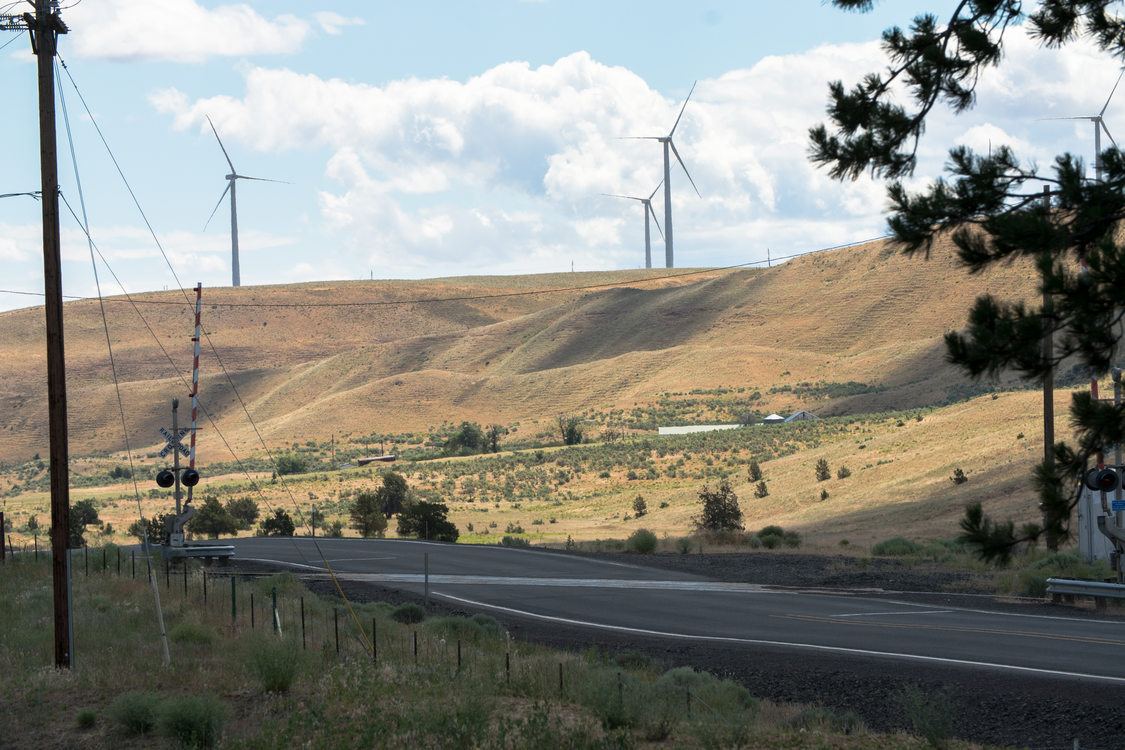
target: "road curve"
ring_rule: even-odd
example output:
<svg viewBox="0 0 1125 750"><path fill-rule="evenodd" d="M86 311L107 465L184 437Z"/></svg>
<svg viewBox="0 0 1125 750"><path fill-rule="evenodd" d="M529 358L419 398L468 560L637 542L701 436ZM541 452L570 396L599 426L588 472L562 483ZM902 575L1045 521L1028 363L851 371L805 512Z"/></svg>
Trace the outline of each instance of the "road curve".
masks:
<svg viewBox="0 0 1125 750"><path fill-rule="evenodd" d="M327 576L329 566L338 579L373 583L422 593L428 564L430 595L466 607L605 631L682 640L835 653L864 658L1002 671L1028 678L1053 676L1125 687L1125 629L1120 621L998 612L906 602L862 592L828 592L713 581L697 576L552 552L513 548L390 540L277 538L233 539L237 559L283 563L310 577Z"/></svg>

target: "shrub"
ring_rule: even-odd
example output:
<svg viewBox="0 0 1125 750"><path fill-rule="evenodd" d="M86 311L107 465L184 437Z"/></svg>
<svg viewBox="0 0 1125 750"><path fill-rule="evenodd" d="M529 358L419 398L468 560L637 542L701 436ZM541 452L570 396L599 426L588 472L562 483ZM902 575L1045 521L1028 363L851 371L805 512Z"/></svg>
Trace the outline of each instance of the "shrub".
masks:
<svg viewBox="0 0 1125 750"><path fill-rule="evenodd" d="M690 552L691 548L691 539L688 537L680 537L676 543L676 548L679 553L686 554Z"/></svg>
<svg viewBox="0 0 1125 750"><path fill-rule="evenodd" d="M293 536L295 531L295 526L290 516L284 509L277 508L273 516L262 521L259 525L259 535L264 536Z"/></svg>
<svg viewBox="0 0 1125 750"><path fill-rule="evenodd" d="M626 545L628 550L640 554L649 554L656 550L657 542L657 538L654 533L646 529L638 529L627 540Z"/></svg>
<svg viewBox="0 0 1125 750"><path fill-rule="evenodd" d="M133 691L119 697L109 706L108 713L121 727L127 735L149 734L156 726L158 709L162 700L158 694L147 691Z"/></svg>
<svg viewBox="0 0 1125 750"><path fill-rule="evenodd" d="M398 622L406 624L416 624L422 622L426 616L426 611L422 606L415 603L408 602L397 606L391 611L391 617Z"/></svg>
<svg viewBox="0 0 1125 750"><path fill-rule="evenodd" d="M794 531L789 531L784 533L783 537L783 542L786 547L793 548L799 547L801 543L801 538L799 533Z"/></svg>
<svg viewBox="0 0 1125 750"><path fill-rule="evenodd" d="M275 470L278 475L300 474L308 472L308 464L306 459L302 456L291 454L284 454L277 457L275 465Z"/></svg>
<svg viewBox="0 0 1125 750"><path fill-rule="evenodd" d="M227 718L227 709L220 699L212 694L171 698L161 704L158 723L161 733L172 739L182 748L212 748L216 746Z"/></svg>
<svg viewBox="0 0 1125 750"><path fill-rule="evenodd" d="M767 485L765 481L759 481L755 488L754 494L756 498L762 498L767 497L769 493Z"/></svg>
<svg viewBox="0 0 1125 750"><path fill-rule="evenodd" d="M924 549L923 545L903 537L899 536L876 543L871 550L872 554L886 556L904 556L916 554L920 552Z"/></svg>
<svg viewBox="0 0 1125 750"><path fill-rule="evenodd" d="M952 734L955 706L949 694L945 692L927 694L915 686L907 686L899 697L899 701L902 711L916 732L924 738L934 748L944 747Z"/></svg>
<svg viewBox="0 0 1125 750"><path fill-rule="evenodd" d="M840 466L837 471L837 479L844 479L851 476L851 471L845 466Z"/></svg>
<svg viewBox="0 0 1125 750"><path fill-rule="evenodd" d="M526 538L510 536L505 535L501 540L499 545L509 547L519 547L523 548L530 547L530 542Z"/></svg>
<svg viewBox="0 0 1125 750"><path fill-rule="evenodd" d="M407 505L398 516L397 532L400 536L449 542L456 542L459 532L454 524L448 520L448 506L443 503L422 501L417 501Z"/></svg>
<svg viewBox="0 0 1125 750"><path fill-rule="evenodd" d="M831 478L831 472L828 463L826 459L821 458L817 462L815 472L817 481L825 481Z"/></svg>
<svg viewBox="0 0 1125 750"><path fill-rule="evenodd" d="M96 711L90 708L84 708L79 711L76 718L77 724L81 729L91 729L96 725L97 719L97 715Z"/></svg>
<svg viewBox="0 0 1125 750"><path fill-rule="evenodd" d="M381 501L377 492L369 490L361 490L356 495L349 512L352 527L362 538L377 537L382 537L388 525L388 516L384 513Z"/></svg>
<svg viewBox="0 0 1125 750"><path fill-rule="evenodd" d="M820 495L820 500L823 501L827 500L829 498L829 494L827 490L826 489L822 489Z"/></svg>
<svg viewBox="0 0 1125 750"><path fill-rule="evenodd" d="M804 710L788 720L787 725L793 729L818 730L834 734L855 734L863 731L865 726L861 718L850 710L838 713L819 705L815 705Z"/></svg>
<svg viewBox="0 0 1125 750"><path fill-rule="evenodd" d="M262 637L250 641L248 661L252 672L259 682L263 691L269 693L281 693L288 692L297 675L299 663L294 656L292 648L282 642Z"/></svg>
<svg viewBox="0 0 1125 750"><path fill-rule="evenodd" d="M759 464L756 460L751 460L748 466L748 478L750 482L760 482L763 478L763 474Z"/></svg>
<svg viewBox="0 0 1125 750"><path fill-rule="evenodd" d="M966 476L962 469L959 467L954 469L953 475L949 478L955 485L959 485L964 483L968 481Z"/></svg>
<svg viewBox="0 0 1125 750"><path fill-rule="evenodd" d="M214 634L211 629L199 623L190 621L183 621L172 628L168 633L171 642L196 645L210 645L214 640Z"/></svg>

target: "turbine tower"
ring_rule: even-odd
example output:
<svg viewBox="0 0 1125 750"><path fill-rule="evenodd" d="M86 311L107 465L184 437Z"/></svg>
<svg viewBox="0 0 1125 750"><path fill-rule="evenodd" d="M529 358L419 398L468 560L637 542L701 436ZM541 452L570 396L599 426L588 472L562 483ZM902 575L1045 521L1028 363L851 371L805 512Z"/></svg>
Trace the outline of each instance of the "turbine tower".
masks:
<svg viewBox="0 0 1125 750"><path fill-rule="evenodd" d="M1093 122L1094 128L1095 156L1095 178L1097 182L1101 182L1101 173L1102 169L1101 158L1101 134L1103 130L1116 148L1117 144L1104 122L1103 116L1122 78L1125 74L1125 67L1123 67L1104 105L1097 115L1087 116L1078 116L1054 118L1046 118L1054 120L1089 120Z"/></svg>
<svg viewBox="0 0 1125 750"><path fill-rule="evenodd" d="M655 222L658 230L663 238L664 235L651 204L651 199L660 187L660 183L649 196L646 198L614 194L601 194L608 197L616 197L625 199L636 200L642 203L644 217L645 237L645 269L652 269L650 234L649 214L651 214L653 222Z"/></svg>
<svg viewBox="0 0 1125 750"><path fill-rule="evenodd" d="M232 286L240 287L240 274L237 219L236 198L236 183L238 179L287 183L283 181L254 177L238 174L224 147L213 123L207 115L207 120L232 172L225 177L228 183L206 223L204 230L217 211L227 193L230 192L232 253Z"/></svg>
<svg viewBox="0 0 1125 750"><path fill-rule="evenodd" d="M674 268L673 236L671 206L670 167L670 151L676 158L696 193L701 196L685 166L674 144L673 139L674 132L680 120L697 82L695 82L688 94L668 136L638 136L630 138L656 140L663 144L663 162L664 206L665 226L664 233L666 256L666 268Z"/></svg>

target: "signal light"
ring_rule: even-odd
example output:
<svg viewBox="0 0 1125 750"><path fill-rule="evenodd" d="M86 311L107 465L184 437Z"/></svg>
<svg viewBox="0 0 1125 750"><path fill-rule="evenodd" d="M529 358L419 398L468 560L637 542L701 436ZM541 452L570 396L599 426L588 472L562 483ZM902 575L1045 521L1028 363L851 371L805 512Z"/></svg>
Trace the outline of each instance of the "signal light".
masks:
<svg viewBox="0 0 1125 750"><path fill-rule="evenodd" d="M156 477L156 482L160 487L165 488L171 487L175 481L175 475L171 470L165 469L158 473Z"/></svg>
<svg viewBox="0 0 1125 750"><path fill-rule="evenodd" d="M188 469L182 474L181 479L182 484L189 487L195 486L198 482L200 478L198 472L192 469Z"/></svg>
<svg viewBox="0 0 1125 750"><path fill-rule="evenodd" d="M1118 489L1121 485L1120 479L1116 471L1111 469L1100 469L1094 468L1087 472L1084 482L1087 488L1094 491L1112 492Z"/></svg>

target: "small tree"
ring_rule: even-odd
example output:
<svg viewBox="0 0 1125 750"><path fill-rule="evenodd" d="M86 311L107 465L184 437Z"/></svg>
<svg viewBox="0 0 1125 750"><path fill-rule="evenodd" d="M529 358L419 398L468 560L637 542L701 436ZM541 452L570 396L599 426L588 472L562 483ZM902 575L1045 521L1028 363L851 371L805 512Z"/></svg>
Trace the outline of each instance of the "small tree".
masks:
<svg viewBox="0 0 1125 750"><path fill-rule="evenodd" d="M762 498L767 497L769 493L767 485L765 481L759 481L755 488L755 492L754 493L756 498Z"/></svg>
<svg viewBox="0 0 1125 750"><path fill-rule="evenodd" d="M816 477L817 481L825 481L831 479L831 473L828 462L822 458L817 461L816 468Z"/></svg>
<svg viewBox="0 0 1125 750"><path fill-rule="evenodd" d="M85 543L84 534L87 526L93 524L100 524L96 508L92 499L84 499L70 506L69 520L70 524L68 544L70 548L81 548Z"/></svg>
<svg viewBox="0 0 1125 750"><path fill-rule="evenodd" d="M691 520L697 529L703 531L737 531L743 529L742 516L737 497L730 485L728 480L724 478L719 483L716 489L712 490L709 485L704 485L699 492L699 496L702 506L702 513Z"/></svg>
<svg viewBox="0 0 1125 750"><path fill-rule="evenodd" d="M477 424L469 421L463 421L460 426L443 444L443 452L452 455L468 455L483 452L488 447L488 441L485 434Z"/></svg>
<svg viewBox="0 0 1125 750"><path fill-rule="evenodd" d="M279 508L275 512L273 516L265 519L259 525L259 536L293 536L295 531L295 526L290 516L284 510Z"/></svg>
<svg viewBox="0 0 1125 750"><path fill-rule="evenodd" d="M759 464L756 460L752 459L748 466L748 479L752 482L760 482L763 478L763 473Z"/></svg>
<svg viewBox="0 0 1125 750"><path fill-rule="evenodd" d="M485 435L487 446L489 451L494 453L499 451L499 447L501 438L509 433L509 429L497 424L492 424L487 427Z"/></svg>
<svg viewBox="0 0 1125 750"><path fill-rule="evenodd" d="M967 477L961 468L957 467L954 471L950 479L954 484L959 485L964 483L968 481Z"/></svg>
<svg viewBox="0 0 1125 750"><path fill-rule="evenodd" d="M285 454L277 457L275 464L275 470L277 475L284 475L306 473L308 470L308 463L306 458L302 456L294 454Z"/></svg>
<svg viewBox="0 0 1125 750"><path fill-rule="evenodd" d="M363 538L374 537L382 537L388 525L388 516L384 514L378 491L363 490L358 492L350 510L351 525Z"/></svg>
<svg viewBox="0 0 1125 750"><path fill-rule="evenodd" d="M644 516L647 512L647 505L642 495L638 494L634 500L632 506L637 518Z"/></svg>
<svg viewBox="0 0 1125 750"><path fill-rule="evenodd" d="M195 534L212 538L216 538L222 535L232 535L236 533L240 524L214 496L207 496L197 508L194 516L189 523L190 530Z"/></svg>
<svg viewBox="0 0 1125 750"><path fill-rule="evenodd" d="M567 445L576 445L582 442L584 434L584 430L581 421L578 417L570 416L558 415L557 419L557 423L563 442Z"/></svg>
<svg viewBox="0 0 1125 750"><path fill-rule="evenodd" d="M128 528L127 533L142 542L147 537L148 542L154 544L167 543L168 530L175 513L156 515L148 519L142 519L132 522Z"/></svg>
<svg viewBox="0 0 1125 750"><path fill-rule="evenodd" d="M247 530L253 527L254 523L259 519L260 511L258 504L251 497L240 497L228 500L225 506L227 511L236 521L239 529Z"/></svg>
<svg viewBox="0 0 1125 750"><path fill-rule="evenodd" d="M447 519L448 507L443 503L416 501L407 505L399 515L397 530L400 536L431 540L454 542L458 539L459 533L455 525Z"/></svg>
<svg viewBox="0 0 1125 750"><path fill-rule="evenodd" d="M399 473L391 471L382 477L382 485L376 492L380 510L387 519L401 512L410 499L410 491L406 479Z"/></svg>

